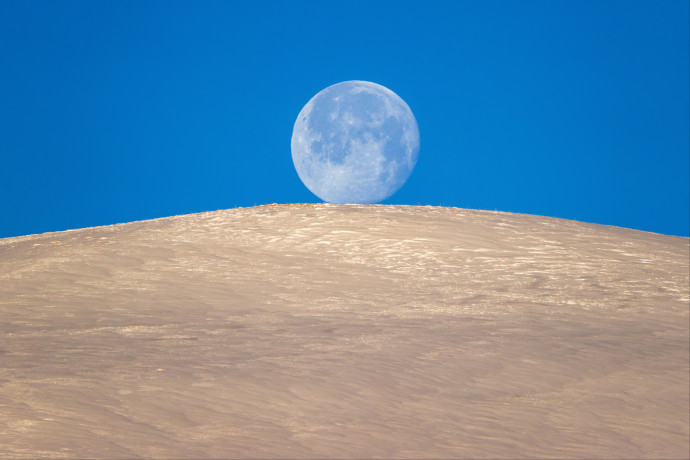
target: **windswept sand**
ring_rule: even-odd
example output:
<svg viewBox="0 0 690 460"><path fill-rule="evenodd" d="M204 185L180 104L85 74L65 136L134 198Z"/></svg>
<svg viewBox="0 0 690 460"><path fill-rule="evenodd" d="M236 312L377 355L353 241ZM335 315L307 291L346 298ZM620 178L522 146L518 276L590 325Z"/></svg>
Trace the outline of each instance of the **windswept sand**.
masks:
<svg viewBox="0 0 690 460"><path fill-rule="evenodd" d="M537 216L446 208L402 206L281 205L237 209L0 240L0 457L296 458L551 457L590 458L688 458L690 454L690 294L689 239Z"/></svg>

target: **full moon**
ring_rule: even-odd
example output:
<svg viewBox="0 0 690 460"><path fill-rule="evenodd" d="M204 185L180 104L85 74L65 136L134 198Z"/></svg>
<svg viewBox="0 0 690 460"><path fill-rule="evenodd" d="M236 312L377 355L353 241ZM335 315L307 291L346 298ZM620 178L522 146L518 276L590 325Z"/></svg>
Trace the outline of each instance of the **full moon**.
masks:
<svg viewBox="0 0 690 460"><path fill-rule="evenodd" d="M307 188L322 200L332 203L377 203L389 197L399 190L409 177L417 161L420 143L417 122L408 105L394 92L378 84L364 81L346 81L327 87L314 96L301 110L295 123L291 142L292 158L299 177Z"/></svg>

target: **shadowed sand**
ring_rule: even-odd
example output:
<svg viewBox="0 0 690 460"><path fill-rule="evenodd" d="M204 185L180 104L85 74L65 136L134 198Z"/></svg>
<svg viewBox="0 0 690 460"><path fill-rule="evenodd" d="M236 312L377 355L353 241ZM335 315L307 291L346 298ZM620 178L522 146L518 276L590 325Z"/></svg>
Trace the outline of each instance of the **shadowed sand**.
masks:
<svg viewBox="0 0 690 460"><path fill-rule="evenodd" d="M689 309L689 239L538 216L432 207L329 205L260 206L0 240L0 457L119 457L388 458L457 457L686 458L690 456Z"/></svg>

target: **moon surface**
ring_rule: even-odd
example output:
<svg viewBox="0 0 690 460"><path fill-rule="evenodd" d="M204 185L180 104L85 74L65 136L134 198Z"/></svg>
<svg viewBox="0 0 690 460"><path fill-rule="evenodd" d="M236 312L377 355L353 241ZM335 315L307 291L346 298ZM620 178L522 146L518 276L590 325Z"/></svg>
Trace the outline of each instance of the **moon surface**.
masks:
<svg viewBox="0 0 690 460"><path fill-rule="evenodd" d="M417 162L420 143L417 122L408 105L394 92L378 84L364 81L346 81L328 87L316 94L301 110L295 123L291 142L292 158L299 177L308 189L324 201L332 203L354 203L363 204L380 202L397 192L410 176Z"/></svg>

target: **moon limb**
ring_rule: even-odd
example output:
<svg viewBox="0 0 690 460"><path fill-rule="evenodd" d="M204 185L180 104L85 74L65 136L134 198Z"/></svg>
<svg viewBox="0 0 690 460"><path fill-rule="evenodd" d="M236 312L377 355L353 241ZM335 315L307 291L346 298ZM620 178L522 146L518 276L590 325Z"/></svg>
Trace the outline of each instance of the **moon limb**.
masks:
<svg viewBox="0 0 690 460"><path fill-rule="evenodd" d="M293 162L300 178L310 191L325 201L336 203L374 203L387 198L397 191L406 181L416 164L419 148L419 133L415 117L405 102L391 90L371 82L347 81L326 88L313 97L301 110L295 123L291 144Z"/></svg>

